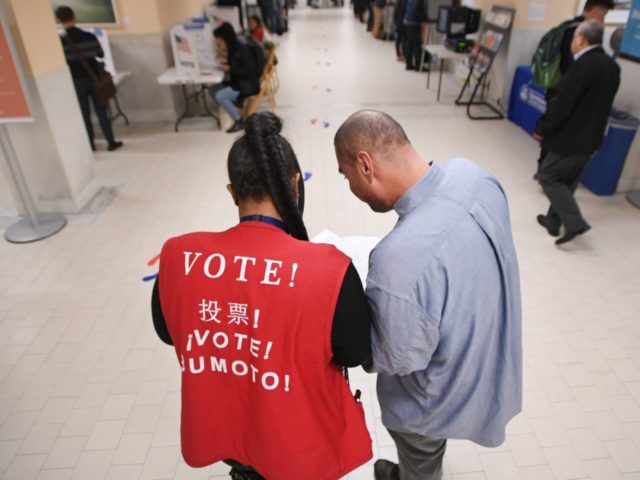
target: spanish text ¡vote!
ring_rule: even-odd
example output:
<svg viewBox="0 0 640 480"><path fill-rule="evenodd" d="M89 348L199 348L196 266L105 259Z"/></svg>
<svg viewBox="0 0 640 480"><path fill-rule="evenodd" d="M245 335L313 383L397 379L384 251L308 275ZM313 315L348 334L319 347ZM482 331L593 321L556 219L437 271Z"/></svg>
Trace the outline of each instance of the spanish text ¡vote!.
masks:
<svg viewBox="0 0 640 480"><path fill-rule="evenodd" d="M231 262L222 253L212 253L205 257L202 252L190 252L184 251L184 265L185 277L191 274L194 267L201 268L205 276L211 279L217 279L228 273L233 273L236 282L248 282L247 276L247 269L261 269L260 276L261 279L260 284L266 285L279 286L283 280L288 283L289 287L295 287L295 279L298 268L298 263L292 263L290 268L283 268L284 261L273 259L260 259L260 262L256 257L242 256L236 255ZM290 274L285 278L283 275L283 269Z"/></svg>

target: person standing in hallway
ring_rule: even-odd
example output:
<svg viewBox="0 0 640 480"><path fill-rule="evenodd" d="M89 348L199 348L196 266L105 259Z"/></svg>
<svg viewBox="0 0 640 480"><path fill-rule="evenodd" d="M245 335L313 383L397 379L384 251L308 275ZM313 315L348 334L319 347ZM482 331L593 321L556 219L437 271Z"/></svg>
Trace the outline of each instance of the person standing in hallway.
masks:
<svg viewBox="0 0 640 480"><path fill-rule="evenodd" d="M123 142L115 140L106 106L101 104L97 99L94 89L94 82L89 72L77 56L76 51L84 57L85 63L93 72L97 76L103 67L97 63L96 58L102 58L104 54L99 42L95 36L76 27L76 19L74 11L70 7L61 6L56 9L55 14L65 31L61 39L66 59L69 66L92 150L96 150L94 139L94 133L89 102L91 98L104 138L107 142L109 152L122 147ZM75 44L75 49L69 45L69 41Z"/></svg>
<svg viewBox="0 0 640 480"><path fill-rule="evenodd" d="M159 274L152 295L152 312L155 329L162 341L174 346L182 370L181 447L186 463L197 468L223 460L231 466L234 480L311 479L337 480L372 458L371 441L364 420L362 405L353 397L340 367L355 367L368 361L371 355L370 318L360 278L349 258L330 245L310 243L298 202L304 186L295 154L289 142L281 135L282 122L270 112L262 112L248 117L245 134L235 141L228 155L229 193L238 209L239 224L220 232L195 232L168 239L162 249Z"/></svg>
<svg viewBox="0 0 640 480"><path fill-rule="evenodd" d="M537 221L552 236L557 237L560 233L560 226L564 227L564 235L555 242L559 246L590 230L590 226L583 217L574 196L575 191L587 162L602 144L611 108L620 83L620 67L605 52L602 47L604 25L596 20L586 20L577 27L571 46L575 61L562 78L556 94L548 106L546 112L537 123L533 135L541 141L542 149L546 152L538 173L538 180L550 202L550 206L546 215L538 215Z"/></svg>
<svg viewBox="0 0 640 480"><path fill-rule="evenodd" d="M559 47L561 56L560 65L560 70L563 75L567 72L569 68L574 62L574 55L571 48L572 43L575 32L578 25L586 20L596 20L604 23L605 18L609 11L615 8L614 0L587 0L584 6L582 14L564 22L558 27L565 26L565 30ZM545 93L545 98L547 105L549 104L557 92L557 88L548 88ZM546 153L543 148L538 159L538 171L546 154ZM533 177L537 180L538 174Z"/></svg>
<svg viewBox="0 0 640 480"><path fill-rule="evenodd" d="M406 63L406 70L420 70L422 51L422 24L426 19L425 0L406 0L405 14L403 19L405 40L404 47L404 56Z"/></svg>
<svg viewBox="0 0 640 480"><path fill-rule="evenodd" d="M337 131L334 141L339 170L345 176L354 195L378 212L396 211L400 217L392 231L384 237L371 253L366 289L372 319L372 363L366 370L378 373L377 390L382 412L382 422L394 440L398 451L399 464L379 459L374 466L375 480L438 480L442 478L442 465L447 439L467 439L487 447L496 447L505 441L505 424L522 409L522 375L521 302L518 264L512 236L507 199L499 183L492 175L468 160L455 158L442 165L426 163L414 149L401 126L386 113L368 110L358 112L349 117Z"/></svg>

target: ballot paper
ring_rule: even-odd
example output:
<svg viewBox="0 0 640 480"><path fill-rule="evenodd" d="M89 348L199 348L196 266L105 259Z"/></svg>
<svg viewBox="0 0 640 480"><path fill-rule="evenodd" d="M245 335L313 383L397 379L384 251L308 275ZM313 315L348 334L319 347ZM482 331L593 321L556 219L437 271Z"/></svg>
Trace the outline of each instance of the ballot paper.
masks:
<svg viewBox="0 0 640 480"><path fill-rule="evenodd" d="M325 229L310 241L317 243L324 243L333 245L346 255L350 257L358 273L364 288L366 286L366 281L369 265L369 257L371 252L380 240L379 238L364 236L349 236L341 237L329 230Z"/></svg>

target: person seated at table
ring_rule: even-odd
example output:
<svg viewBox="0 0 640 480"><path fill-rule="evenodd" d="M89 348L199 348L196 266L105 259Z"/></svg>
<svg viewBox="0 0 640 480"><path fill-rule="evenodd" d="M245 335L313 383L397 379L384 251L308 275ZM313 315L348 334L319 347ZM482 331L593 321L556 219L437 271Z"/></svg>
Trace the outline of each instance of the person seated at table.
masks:
<svg viewBox="0 0 640 480"><path fill-rule="evenodd" d="M251 34L257 41L261 43L270 40L268 34L265 30L262 21L258 15L251 15L248 21L249 29Z"/></svg>
<svg viewBox="0 0 640 480"><path fill-rule="evenodd" d="M221 84L212 86L209 90L210 95L230 116L234 120L234 124L226 131L230 133L238 132L244 128L244 122L241 114L236 105L240 105L244 98L257 94L260 89L260 72L257 72L257 65L250 47L239 42L236 34L231 24L226 22L216 28L213 33L218 52L227 53L221 68L225 74L225 78Z"/></svg>

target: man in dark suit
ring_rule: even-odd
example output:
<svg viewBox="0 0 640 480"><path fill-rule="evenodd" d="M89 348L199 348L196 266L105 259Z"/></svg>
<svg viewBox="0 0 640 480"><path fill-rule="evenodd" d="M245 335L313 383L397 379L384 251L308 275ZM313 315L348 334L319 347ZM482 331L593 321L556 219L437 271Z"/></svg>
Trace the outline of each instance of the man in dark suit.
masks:
<svg viewBox="0 0 640 480"><path fill-rule="evenodd" d="M533 135L540 140L546 153L538 174L538 180L551 203L547 215L539 215L536 220L553 236L560 235L560 227L564 226L564 235L556 241L557 245L565 244L591 228L582 216L574 195L583 170L591 156L598 150L602 143L611 107L620 82L620 68L602 49L604 25L596 20L586 20L577 27L571 47L575 60L562 79L556 95L549 104L546 112L539 121Z"/></svg>
<svg viewBox="0 0 640 480"><path fill-rule="evenodd" d="M564 25L566 26L560 46L561 59L560 66L561 74L565 74L574 61L574 55L571 49L573 38L578 25L586 20L597 20L603 23L610 10L614 9L615 5L614 0L587 0L584 6L582 14L564 22L560 26ZM557 88L547 88L545 95L546 104L549 104L557 92ZM545 149L541 149L540 156L538 160L538 169L539 169L546 154ZM537 179L537 172L533 179Z"/></svg>

